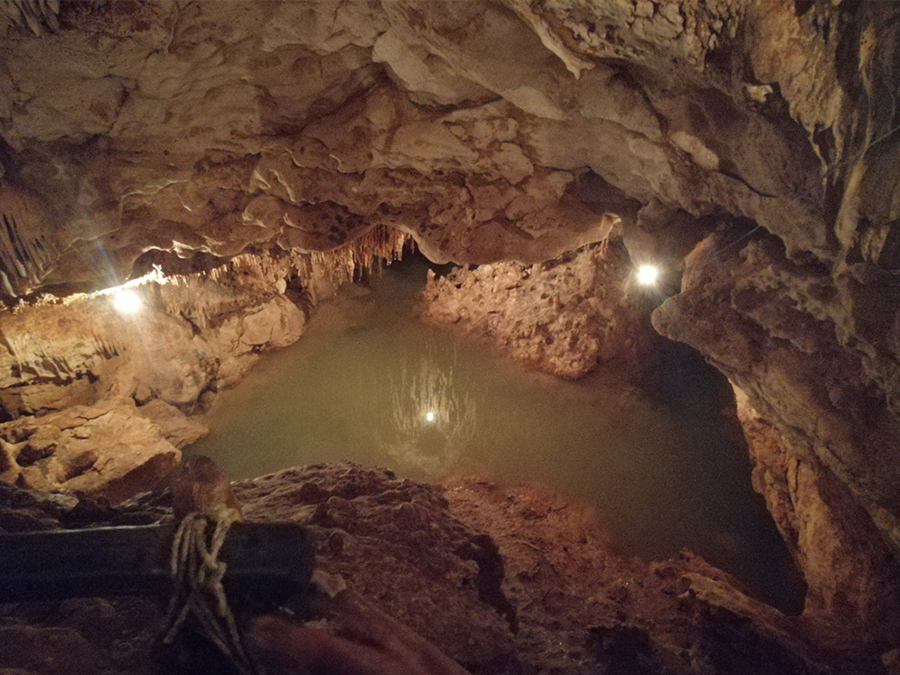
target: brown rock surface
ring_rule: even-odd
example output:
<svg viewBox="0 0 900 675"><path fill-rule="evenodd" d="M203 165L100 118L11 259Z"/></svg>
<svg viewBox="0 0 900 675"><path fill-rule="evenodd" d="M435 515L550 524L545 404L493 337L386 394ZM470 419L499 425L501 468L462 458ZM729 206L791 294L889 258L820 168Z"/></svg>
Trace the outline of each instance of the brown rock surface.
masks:
<svg viewBox="0 0 900 675"><path fill-rule="evenodd" d="M423 316L438 323L453 324L465 332L486 338L520 361L552 374L572 379L585 375L599 363L612 361L636 370L642 361L650 359L655 337L649 327L646 306L633 284L631 267L620 245L595 245L547 262L532 265L510 262L488 264L472 269L462 268L438 279L431 275L423 293Z"/></svg>
<svg viewBox="0 0 900 675"><path fill-rule="evenodd" d="M37 418L27 417L0 426L0 442L4 470L0 475L3 481L25 487L52 489L64 488L72 491L102 495L114 503L121 501L155 483L169 472L180 460L181 452L165 439L159 427L136 412L133 401L108 400L93 406L75 406Z"/></svg>
<svg viewBox="0 0 900 675"><path fill-rule="evenodd" d="M302 311L278 291L264 269L275 261L248 256L212 273L149 280L126 290L140 298L142 305L134 314L123 314L115 309L117 292L71 296L61 301L51 297L38 304L6 310L1 318L7 337L0 354L0 400L9 416L41 414L76 404L91 404L109 397L133 398L140 403L155 399L189 411L204 391L227 385L249 369L261 349L290 345L302 332L305 319ZM290 273L290 264L281 269L281 278ZM241 277L238 283L227 278L227 274Z"/></svg>
<svg viewBox="0 0 900 675"><path fill-rule="evenodd" d="M817 265L799 265L786 260L778 243L766 237L735 248L724 235L707 239L688 257L682 293L668 300L653 315L654 326L664 334L696 346L746 394L750 406L763 420L745 425L757 466L756 480L814 589L810 605L829 608L895 640L896 601L892 601L897 588L895 493L898 485L896 473L900 420L893 409L893 380L885 376L890 370L891 349L881 341L869 342L852 319L852 307ZM894 617L888 622L882 614L886 611Z"/></svg>
<svg viewBox="0 0 900 675"><path fill-rule="evenodd" d="M892 643L898 631L898 618L895 609L900 601L900 569L880 539L874 525L842 484L823 466L811 448L796 439L792 444L771 424L758 415L743 392L737 389L738 415L745 432L754 465L753 485L766 499L768 508L804 574L808 590L804 615L812 622L820 621L834 629Z"/></svg>
<svg viewBox="0 0 900 675"><path fill-rule="evenodd" d="M802 620L785 616L741 593L733 579L685 550L678 558L650 563L617 555L611 551L594 514L589 510L569 502L539 486L527 485L507 489L473 477L445 484L445 492L453 513L470 526L487 531L497 543L507 571L501 588L518 611L519 629L517 640L527 659L526 668L562 673L776 673L826 672L859 651L861 645L834 639L834 635L809 632ZM867 672L866 656L858 664L837 666Z"/></svg>
<svg viewBox="0 0 900 675"><path fill-rule="evenodd" d="M321 569L342 575L351 588L425 637L476 675L507 673L722 673L879 673L879 662L836 644L818 645L804 635L802 625L740 594L727 576L686 553L678 559L651 564L623 559L608 551L602 531L585 511L533 486L506 490L475 479L458 480L445 489L394 479L390 472L347 464L307 466L233 485L249 520L290 520L307 524L313 532ZM0 666L34 674L63 672L63 657L69 650L80 672L149 673L149 649L163 611L149 599L87 600L0 606L0 652ZM114 508L0 485L0 528L18 530L148 522L172 517L169 508L151 505L161 498L149 497Z"/></svg>

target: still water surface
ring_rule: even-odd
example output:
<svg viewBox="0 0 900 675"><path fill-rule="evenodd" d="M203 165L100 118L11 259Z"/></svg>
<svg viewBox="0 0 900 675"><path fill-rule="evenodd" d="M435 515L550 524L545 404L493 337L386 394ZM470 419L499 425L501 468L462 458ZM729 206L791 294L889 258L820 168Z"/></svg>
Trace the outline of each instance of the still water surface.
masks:
<svg viewBox="0 0 900 675"><path fill-rule="evenodd" d="M208 416L211 433L188 450L212 456L233 479L253 477L296 465L343 460L390 467L400 476L437 483L451 474L474 472L505 484L538 481L595 508L608 530L616 551L656 560L688 547L743 581L755 595L787 611L800 611L803 594L785 547L761 501L751 488L746 446L720 411L722 381L694 353L673 344L640 390L601 372L575 383L524 371L489 348L417 321L411 309L416 293L423 287L427 266L416 258L392 266L364 292L354 286L318 308L304 337L292 347L266 355L238 388L220 394Z"/></svg>

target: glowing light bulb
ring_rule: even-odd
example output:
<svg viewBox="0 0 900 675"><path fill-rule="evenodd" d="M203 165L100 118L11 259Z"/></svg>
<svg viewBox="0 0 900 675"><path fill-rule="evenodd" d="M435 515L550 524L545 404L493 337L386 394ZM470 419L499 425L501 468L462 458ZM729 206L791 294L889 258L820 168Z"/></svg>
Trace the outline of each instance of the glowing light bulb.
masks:
<svg viewBox="0 0 900 675"><path fill-rule="evenodd" d="M646 264L638 267L636 274L637 281L640 285L647 286L652 286L657 282L660 273L659 268L653 265L646 265Z"/></svg>
<svg viewBox="0 0 900 675"><path fill-rule="evenodd" d="M112 300L113 307L119 312L125 314L132 314L136 313L142 308L143 304L141 298L134 290L124 289L114 293Z"/></svg>
<svg viewBox="0 0 900 675"><path fill-rule="evenodd" d="M436 417L434 412L430 411L425 414L425 421L431 423L435 421Z"/></svg>

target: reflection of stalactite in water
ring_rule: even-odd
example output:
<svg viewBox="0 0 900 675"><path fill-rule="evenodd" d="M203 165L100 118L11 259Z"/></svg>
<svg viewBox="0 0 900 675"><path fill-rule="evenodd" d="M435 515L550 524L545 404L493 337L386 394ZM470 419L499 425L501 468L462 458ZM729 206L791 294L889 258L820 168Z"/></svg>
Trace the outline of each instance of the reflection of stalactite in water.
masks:
<svg viewBox="0 0 900 675"><path fill-rule="evenodd" d="M386 453L404 466L418 470L435 477L445 474L455 467L467 446L474 439L477 421L477 407L474 397L466 391L457 374L455 353L451 364L443 365L439 363L436 353L434 348L415 364L404 363L390 382L390 411L387 426L390 430L381 441Z"/></svg>

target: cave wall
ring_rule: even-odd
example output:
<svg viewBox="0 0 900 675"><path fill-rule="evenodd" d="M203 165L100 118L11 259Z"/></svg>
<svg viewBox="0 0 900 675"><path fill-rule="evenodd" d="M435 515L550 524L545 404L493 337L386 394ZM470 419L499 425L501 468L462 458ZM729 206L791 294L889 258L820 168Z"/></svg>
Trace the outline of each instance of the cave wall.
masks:
<svg viewBox="0 0 900 675"><path fill-rule="evenodd" d="M854 306L835 289L835 282L816 264L800 265L785 259L782 243L767 235L736 249L726 235L714 235L700 244L689 256L680 294L666 301L653 315L654 326L662 333L694 345L741 390L744 427L757 468L755 485L767 497L769 507L811 584L808 608L825 607L843 614L860 629L896 635L896 629L882 614L896 606L897 581L895 501L899 422L892 406L889 371L877 368L878 352L861 341L843 342L839 322Z"/></svg>
<svg viewBox="0 0 900 675"><path fill-rule="evenodd" d="M648 320L648 310L652 302L634 281L630 262L622 244L606 241L532 266L510 260L472 268L462 267L445 276L429 275L420 303L423 318L493 344L525 365L565 379L580 379L601 364L629 379L636 379L654 363L659 341Z"/></svg>
<svg viewBox="0 0 900 675"><path fill-rule="evenodd" d="M747 395L750 407L781 436L783 457L806 457L872 526L869 545L886 559L900 551L900 287L900 169L896 95L899 9L895 3L814 0L508 0L461 2L411 0L238 3L86 0L56 5L32 2L3 5L5 38L0 46L0 214L0 288L9 300L45 289L100 288L119 283L149 250L184 259L204 254L228 258L246 251L328 252L380 225L411 235L433 261L534 263L620 235L633 259L649 254L683 277L682 290L654 313L658 331L698 348ZM7 312L0 325L9 345L17 320Z"/></svg>
<svg viewBox="0 0 900 675"><path fill-rule="evenodd" d="M37 489L62 489L102 496L116 503L152 486L179 462L181 448L207 433L206 425L189 415L206 410L218 391L238 383L265 351L288 346L304 333L308 309L343 283L374 264L401 256L406 242L405 235L377 229L327 254L243 254L204 271L165 277L157 269L124 288L142 301L139 312L123 315L115 306L118 290L57 298L49 296L35 304L16 306L2 318L4 349L0 354L0 370L6 378L0 385L0 405L8 421L0 424L0 481Z"/></svg>

